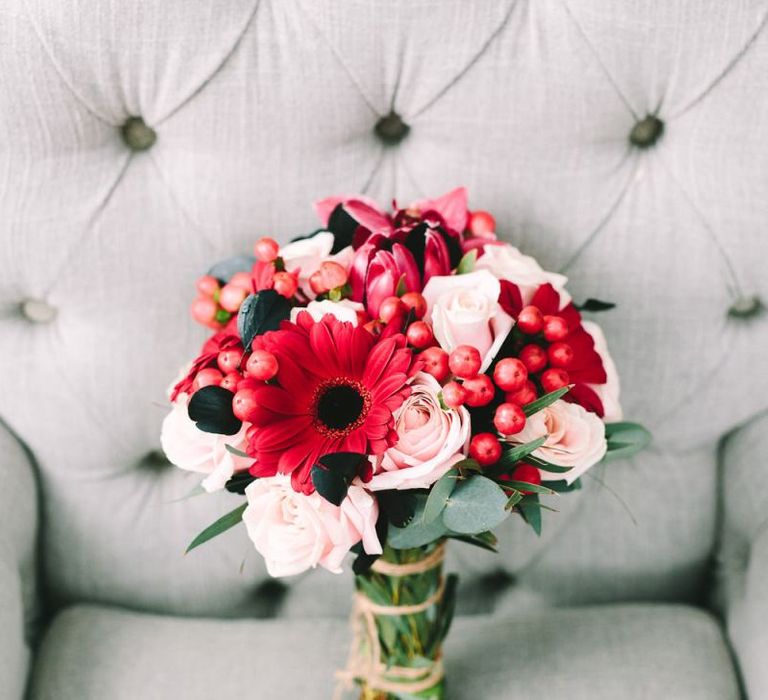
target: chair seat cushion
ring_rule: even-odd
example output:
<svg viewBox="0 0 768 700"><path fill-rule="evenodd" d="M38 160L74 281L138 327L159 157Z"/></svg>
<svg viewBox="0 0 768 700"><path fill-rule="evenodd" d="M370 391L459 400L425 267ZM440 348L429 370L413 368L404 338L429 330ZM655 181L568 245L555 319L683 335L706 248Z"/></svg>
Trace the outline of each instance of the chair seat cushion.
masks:
<svg viewBox="0 0 768 700"><path fill-rule="evenodd" d="M76 606L63 611L53 622L43 642L33 676L31 697L35 700L125 700L166 698L261 700L293 698L326 700L332 696L335 670L345 664L350 626L341 619L214 620L167 617L92 606ZM688 606L638 604L543 610L516 616L463 616L456 619L446 650L450 698L494 700L537 697L599 700L658 698L726 700L739 697L735 673L718 623L707 613Z"/></svg>

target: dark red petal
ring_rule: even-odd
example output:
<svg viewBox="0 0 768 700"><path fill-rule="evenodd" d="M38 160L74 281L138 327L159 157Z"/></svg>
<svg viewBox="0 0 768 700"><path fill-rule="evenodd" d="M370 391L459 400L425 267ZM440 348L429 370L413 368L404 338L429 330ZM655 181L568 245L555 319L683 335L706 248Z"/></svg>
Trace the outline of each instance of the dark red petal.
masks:
<svg viewBox="0 0 768 700"><path fill-rule="evenodd" d="M539 286L531 301L530 305L538 307L543 314L555 315L559 313L560 298L559 294L550 283Z"/></svg>
<svg viewBox="0 0 768 700"><path fill-rule="evenodd" d="M600 418L604 417L604 408L601 400L595 391L590 387L584 384L575 384L567 394L563 398L567 401L579 404L587 410L597 414Z"/></svg>
<svg viewBox="0 0 768 700"><path fill-rule="evenodd" d="M498 303L507 314L516 319L523 306L522 296L519 287L515 284L507 280L500 280L501 288Z"/></svg>

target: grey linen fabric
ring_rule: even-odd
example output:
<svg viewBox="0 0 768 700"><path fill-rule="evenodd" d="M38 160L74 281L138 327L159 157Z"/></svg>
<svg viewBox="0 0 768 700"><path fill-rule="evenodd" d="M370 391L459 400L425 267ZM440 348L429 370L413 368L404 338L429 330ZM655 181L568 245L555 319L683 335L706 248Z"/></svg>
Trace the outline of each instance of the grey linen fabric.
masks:
<svg viewBox="0 0 768 700"><path fill-rule="evenodd" d="M768 224L768 6L759 1L682 0L673 3L519 0L468 3L457 0L244 0L183 2L179 0L7 0L0 5L0 404L3 469L1 574L0 669L10 698L23 682L26 655L20 619L31 607L29 561L36 508L41 509L40 563L52 615L74 604L109 605L166 615L236 618L273 616L276 602L264 594L265 569L240 529L185 557L181 554L192 536L238 501L227 494L175 503L196 483L157 455L168 383L205 338L186 316L196 277L213 261L247 249L260 234L285 240L317 226L309 202L326 194L358 192L403 203L466 184L474 207L494 211L502 235L550 269L568 273L574 298L614 300L618 309L600 316L622 379L625 414L654 431L654 447L633 460L608 465L586 479L584 491L552 503L560 512L546 514L541 539L512 518L501 530L499 556L451 545L451 567L462 573L464 611L515 616L517 600L535 601L536 608L635 601L699 604L710 596L712 574L719 572L722 609L751 695L768 696L766 632L765 445L758 426L738 431L768 406L768 323L751 299L768 299L765 231ZM350 581L319 572L286 582L277 628L299 654L306 616L345 616ZM56 681L56 641L77 618L72 612L46 637L43 690ZM401 144L385 146L373 128L392 109L411 127ZM141 117L157 137L146 151L131 150L120 127L131 117ZM632 677L631 655L597 635L587 641L618 665L613 683ZM687 676L704 673L695 642L670 644ZM655 141L633 146L628 135L650 113L664 123ZM13 438L28 446L39 469L40 500L25 480L29 461ZM138 676L113 696L151 693L155 675ZM557 636L530 631L520 645L558 645ZM83 656L82 683L105 672ZM276 676L292 667L278 656L270 664ZM467 624L460 623L450 643L460 644ZM341 649L347 642L341 631L328 642ZM156 651L173 664L173 644ZM566 678L579 683L576 656ZM557 686L549 697L579 697ZM642 648L659 646L650 637L635 640ZM106 697L93 687L75 697ZM682 630L691 640L702 632L694 625Z"/></svg>

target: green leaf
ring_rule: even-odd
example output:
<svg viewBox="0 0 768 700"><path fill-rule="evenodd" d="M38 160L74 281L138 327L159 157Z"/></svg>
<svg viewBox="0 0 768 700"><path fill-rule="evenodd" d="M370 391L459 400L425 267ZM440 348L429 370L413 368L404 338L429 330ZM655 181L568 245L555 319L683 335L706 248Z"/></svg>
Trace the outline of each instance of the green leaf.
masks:
<svg viewBox="0 0 768 700"><path fill-rule="evenodd" d="M540 458L529 455L526 459L527 462L543 471L551 473L567 473L574 468L571 466L565 466L555 465Z"/></svg>
<svg viewBox="0 0 768 700"><path fill-rule="evenodd" d="M468 471L483 471L483 467L473 458L466 458L454 464L453 468L457 470L461 473Z"/></svg>
<svg viewBox="0 0 768 700"><path fill-rule="evenodd" d="M506 509L507 496L500 486L488 478L476 475L458 484L447 503L443 513L442 520L444 524L450 531L462 534L474 534L492 529L505 520L510 514Z"/></svg>
<svg viewBox="0 0 768 700"><path fill-rule="evenodd" d="M340 506L347 494L349 486L357 474L361 463L367 459L365 454L353 452L337 452L324 455L318 459L318 463L311 468L311 480L318 493L328 501L336 506Z"/></svg>
<svg viewBox="0 0 768 700"><path fill-rule="evenodd" d="M456 270L456 274L466 274L472 272L474 269L477 257L477 250L473 249L466 253L461 259Z"/></svg>
<svg viewBox="0 0 768 700"><path fill-rule="evenodd" d="M452 468L437 481L432 487L427 498L422 517L425 524L430 523L439 517L443 511L458 481L459 475L457 468Z"/></svg>
<svg viewBox="0 0 768 700"><path fill-rule="evenodd" d="M234 415L232 405L233 393L222 387L210 385L197 390L192 396L187 409L189 418L196 423L197 428L202 431L216 434L231 435L237 434L243 423Z"/></svg>
<svg viewBox="0 0 768 700"><path fill-rule="evenodd" d="M272 289L267 289L251 295L244 300L239 311L237 321L238 331L245 349L249 351L254 337L271 330L277 330L282 321L289 318L291 306L290 301Z"/></svg>
<svg viewBox="0 0 768 700"><path fill-rule="evenodd" d="M570 386L566 386L548 393L542 396L530 403L523 406L523 411L527 417L528 417L545 408L561 398L570 390Z"/></svg>
<svg viewBox="0 0 768 700"><path fill-rule="evenodd" d="M416 492L411 490L401 490L393 489L389 490L378 491L376 494L380 509L384 514L389 522L398 527L404 527L413 519L418 501Z"/></svg>
<svg viewBox="0 0 768 700"><path fill-rule="evenodd" d="M531 484L531 483L514 480L505 480L507 479L499 481L504 485L520 491L529 491L535 493L550 495L554 494L554 491L542 485Z"/></svg>
<svg viewBox="0 0 768 700"><path fill-rule="evenodd" d="M518 508L523 518L533 529L536 534L540 536L542 527L541 514L541 510L539 506L539 496L535 495L525 496L518 504Z"/></svg>
<svg viewBox="0 0 768 700"><path fill-rule="evenodd" d="M581 483L580 479L576 479L573 483L569 484L564 480L547 481L547 486L554 491L560 493L567 493L581 489Z"/></svg>
<svg viewBox="0 0 768 700"><path fill-rule="evenodd" d="M225 444L225 449L230 453L236 456L244 458L250 458L252 457L245 452L236 448L229 444Z"/></svg>
<svg viewBox="0 0 768 700"><path fill-rule="evenodd" d="M503 452L498 464L503 468L512 468L518 462L528 457L534 451L543 445L548 436L545 435L523 444L517 445Z"/></svg>
<svg viewBox="0 0 768 700"><path fill-rule="evenodd" d="M511 494L507 502L506 507L507 510L511 510L521 501L524 496L520 491L515 490Z"/></svg>
<svg viewBox="0 0 768 700"><path fill-rule="evenodd" d="M246 502L228 513L224 515L206 528L198 535L193 540L187 548L185 553L188 553L199 546L238 524L242 519L242 515L247 506Z"/></svg>
<svg viewBox="0 0 768 700"><path fill-rule="evenodd" d="M606 423L605 430L608 451L605 457L606 461L627 458L636 454L648 446L652 439L651 433L640 424L629 422Z"/></svg>
<svg viewBox="0 0 768 700"><path fill-rule="evenodd" d="M418 493L418 500L413 519L403 529L390 524L387 542L390 546L396 549L406 549L420 547L435 541L446 535L448 531L441 518L429 523L423 523L423 514L427 496Z"/></svg>
<svg viewBox="0 0 768 700"><path fill-rule="evenodd" d="M498 553L497 544L497 540L490 531L485 533L480 533L477 535L469 535L453 534L449 535L449 538L469 544L494 553ZM494 539L491 540L484 536L489 535Z"/></svg>
<svg viewBox="0 0 768 700"><path fill-rule="evenodd" d="M616 303L606 302L592 298L588 298L586 301L575 307L580 311L593 312L597 312L609 310L615 308Z"/></svg>
<svg viewBox="0 0 768 700"><path fill-rule="evenodd" d="M396 297L401 297L407 293L408 289L405 282L405 275L403 274L400 278L397 285L395 293Z"/></svg>

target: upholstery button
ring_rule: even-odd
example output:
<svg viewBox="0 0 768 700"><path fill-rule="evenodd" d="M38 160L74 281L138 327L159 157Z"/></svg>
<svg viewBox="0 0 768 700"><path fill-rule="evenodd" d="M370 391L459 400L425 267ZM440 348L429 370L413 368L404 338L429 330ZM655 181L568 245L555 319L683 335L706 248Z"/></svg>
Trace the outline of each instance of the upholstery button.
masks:
<svg viewBox="0 0 768 700"><path fill-rule="evenodd" d="M152 147L156 140L156 134L154 130L147 126L141 117L130 117L121 128L122 137L127 146L134 151L143 151Z"/></svg>
<svg viewBox="0 0 768 700"><path fill-rule="evenodd" d="M664 130L664 122L654 115L648 115L642 120L636 123L630 133L629 139L632 145L642 149L647 148L654 145L662 135Z"/></svg>
<svg viewBox="0 0 768 700"><path fill-rule="evenodd" d="M30 298L22 301L20 306L22 314L30 321L36 323L49 323L53 321L57 314L57 309L43 300Z"/></svg>
<svg viewBox="0 0 768 700"><path fill-rule="evenodd" d="M386 145L395 145L402 141L408 134L410 130L410 126L404 122L398 114L392 111L377 122L374 130L379 139Z"/></svg>
<svg viewBox="0 0 768 700"><path fill-rule="evenodd" d="M764 308L761 300L757 295L742 297L736 300L729 310L729 316L737 318L749 318L755 316Z"/></svg>

